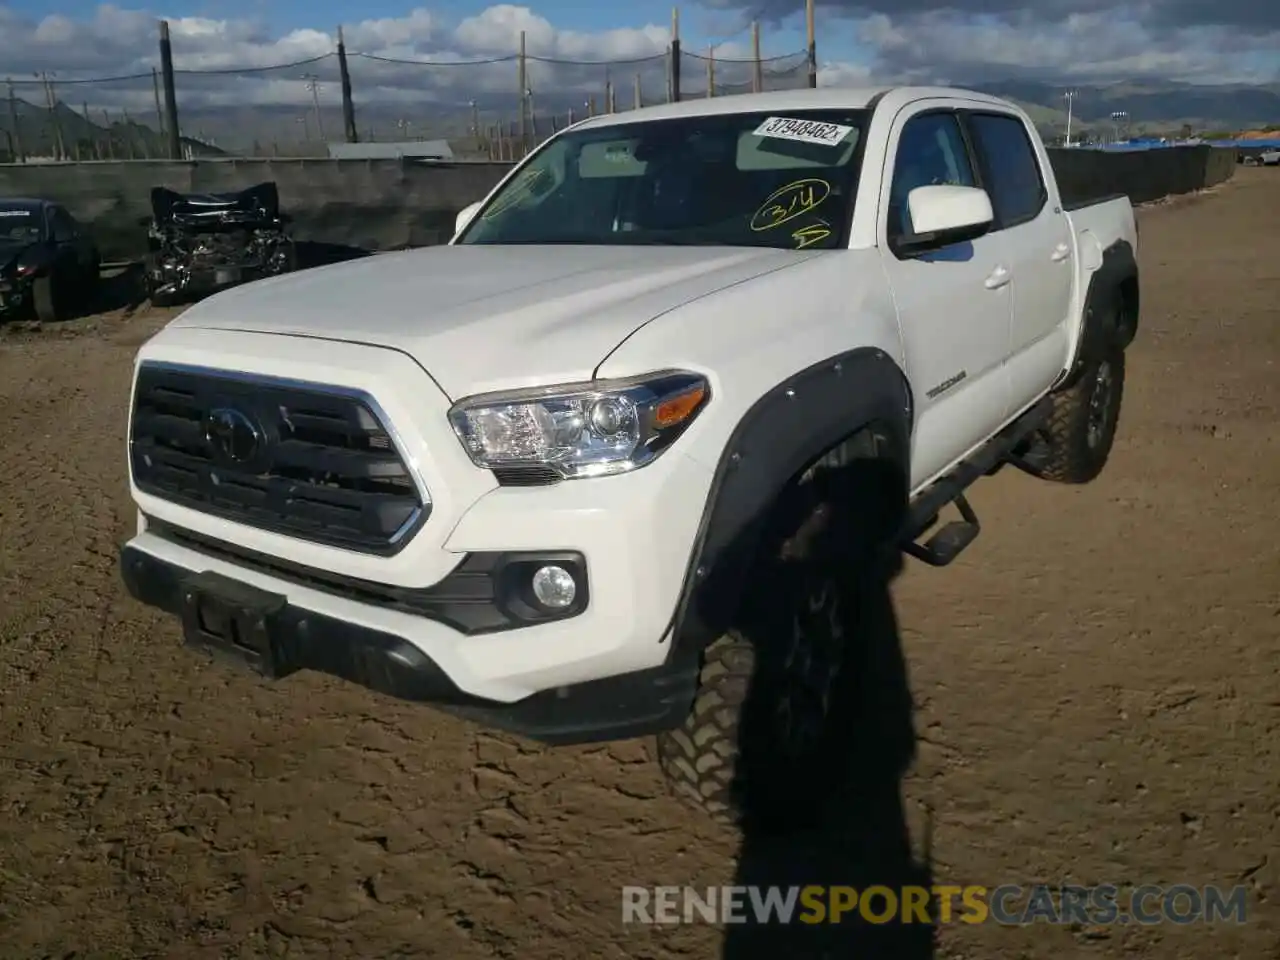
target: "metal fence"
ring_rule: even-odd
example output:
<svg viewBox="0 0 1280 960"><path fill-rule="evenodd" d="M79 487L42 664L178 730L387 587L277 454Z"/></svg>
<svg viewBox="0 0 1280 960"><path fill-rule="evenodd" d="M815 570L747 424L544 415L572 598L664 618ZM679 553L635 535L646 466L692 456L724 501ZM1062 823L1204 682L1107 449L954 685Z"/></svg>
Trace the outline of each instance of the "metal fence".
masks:
<svg viewBox="0 0 1280 960"><path fill-rule="evenodd" d="M480 60L455 61L402 59L346 49L340 35L334 51L292 63L184 69L180 46L169 47L167 25L162 22L158 65L130 75L91 78L69 70L8 79L6 105L0 106L0 159L18 161L153 158L218 155L289 156L325 155L327 142L448 140L455 155L508 159L522 154L554 131L584 116L681 99L801 87L815 84L814 50L745 59L720 59L713 48L701 53L682 49L678 40L644 58L608 61L568 60L525 53L524 35L512 54Z"/></svg>

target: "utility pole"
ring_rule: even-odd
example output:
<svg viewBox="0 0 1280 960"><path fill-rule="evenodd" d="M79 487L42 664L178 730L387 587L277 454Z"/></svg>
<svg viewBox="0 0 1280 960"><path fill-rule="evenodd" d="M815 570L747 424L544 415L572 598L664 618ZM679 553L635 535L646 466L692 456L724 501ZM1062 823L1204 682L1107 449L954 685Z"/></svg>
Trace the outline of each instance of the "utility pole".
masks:
<svg viewBox="0 0 1280 960"><path fill-rule="evenodd" d="M633 109L641 109L643 105L642 80L640 73L636 73L634 78L633 97Z"/></svg>
<svg viewBox="0 0 1280 960"><path fill-rule="evenodd" d="M176 103L176 95L174 71L168 20L159 20L160 40L161 74L163 83L166 121L165 130L171 160L183 160L183 155Z"/></svg>
<svg viewBox="0 0 1280 960"><path fill-rule="evenodd" d="M106 159L116 160L114 140L112 134L110 113L105 109L102 112L103 115L105 138L104 154ZM86 104L86 119L88 109Z"/></svg>
<svg viewBox="0 0 1280 960"><path fill-rule="evenodd" d="M753 56L753 92L758 93L763 92L763 76L761 50L760 28L758 20L751 23L751 29Z"/></svg>
<svg viewBox="0 0 1280 960"><path fill-rule="evenodd" d="M817 88L817 65L815 27L815 0L806 0L807 57L808 63L808 88Z"/></svg>
<svg viewBox="0 0 1280 960"><path fill-rule="evenodd" d="M326 138L323 123L318 95L319 83L319 79L316 75L308 73L303 75L302 79L307 80L306 87L312 93L313 109L319 139L323 142Z"/></svg>
<svg viewBox="0 0 1280 960"><path fill-rule="evenodd" d="M1120 110L1111 113L1111 117L1114 127L1114 142L1120 142L1122 139L1128 139L1129 129L1129 115L1128 111ZM1123 138L1121 132L1123 127Z"/></svg>
<svg viewBox="0 0 1280 960"><path fill-rule="evenodd" d="M358 135L355 118L352 88L343 31L343 27L339 25L337 31L338 44L337 49L339 65L344 132L345 138L348 143L358 142Z"/></svg>
<svg viewBox="0 0 1280 960"><path fill-rule="evenodd" d="M9 114L11 123L13 152L16 162L25 164L26 158L21 138L16 93L11 77L8 81L8 98Z"/></svg>
<svg viewBox="0 0 1280 960"><path fill-rule="evenodd" d="M1064 146L1068 148L1072 146L1071 136L1073 115L1073 106L1074 100L1078 94L1078 90L1071 89L1063 93L1067 103L1067 113L1065 139Z"/></svg>
<svg viewBox="0 0 1280 960"><path fill-rule="evenodd" d="M669 90L668 102L679 102L681 98L681 47L679 31L679 8L672 8L672 19L670 53Z"/></svg>
<svg viewBox="0 0 1280 960"><path fill-rule="evenodd" d="M706 81L707 87L706 98L713 98L715 94L714 55L714 46L709 44L708 49Z"/></svg>
<svg viewBox="0 0 1280 960"><path fill-rule="evenodd" d="M164 113L162 108L160 74L158 68L152 68L152 74L154 99L157 122L157 131L163 139L165 133L165 122Z"/></svg>
<svg viewBox="0 0 1280 960"><path fill-rule="evenodd" d="M528 93L526 50L526 33L522 30L519 34L518 69L519 103L519 132L521 157L528 151Z"/></svg>
<svg viewBox="0 0 1280 960"><path fill-rule="evenodd" d="M71 159L70 150L67 144L58 109L58 97L54 78L55 74L47 73L44 74L49 102L49 110L53 125L57 151L59 159L66 160Z"/></svg>
<svg viewBox="0 0 1280 960"><path fill-rule="evenodd" d="M82 113L89 131L89 140L87 149L90 154L86 159L96 159L93 155L101 149L96 139L92 132L94 128L87 102L82 102ZM106 128L109 135L109 123ZM79 149L79 145L77 141L77 152Z"/></svg>

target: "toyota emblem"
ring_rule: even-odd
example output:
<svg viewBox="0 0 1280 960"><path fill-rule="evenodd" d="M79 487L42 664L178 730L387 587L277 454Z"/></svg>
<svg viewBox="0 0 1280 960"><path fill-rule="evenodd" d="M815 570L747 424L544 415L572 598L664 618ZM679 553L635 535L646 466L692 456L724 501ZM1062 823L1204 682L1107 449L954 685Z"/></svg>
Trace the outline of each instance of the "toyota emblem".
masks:
<svg viewBox="0 0 1280 960"><path fill-rule="evenodd" d="M205 438L217 458L229 464L244 465L255 459L264 446L265 438L262 430L250 416L239 410L229 407L221 407L211 410L205 418L204 427Z"/></svg>

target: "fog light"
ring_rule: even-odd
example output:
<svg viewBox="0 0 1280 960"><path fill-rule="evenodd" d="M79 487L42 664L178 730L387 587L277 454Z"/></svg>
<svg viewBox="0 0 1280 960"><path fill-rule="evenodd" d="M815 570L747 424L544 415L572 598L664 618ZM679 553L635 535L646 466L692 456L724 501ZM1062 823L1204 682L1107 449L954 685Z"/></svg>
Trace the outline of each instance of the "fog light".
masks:
<svg viewBox="0 0 1280 960"><path fill-rule="evenodd" d="M534 596L540 604L549 609L564 609L574 602L577 591L577 586L571 574L562 567L553 565L539 567L533 575L531 583Z"/></svg>

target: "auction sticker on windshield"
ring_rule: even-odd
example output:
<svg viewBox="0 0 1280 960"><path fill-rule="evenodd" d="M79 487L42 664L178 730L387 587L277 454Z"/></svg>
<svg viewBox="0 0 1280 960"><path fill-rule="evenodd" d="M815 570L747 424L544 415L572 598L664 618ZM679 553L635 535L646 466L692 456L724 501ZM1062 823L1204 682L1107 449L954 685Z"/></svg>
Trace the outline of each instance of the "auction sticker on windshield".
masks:
<svg viewBox="0 0 1280 960"><path fill-rule="evenodd" d="M829 146L834 146L842 142L853 131L854 127L830 123L782 117L768 117L754 132L755 136L768 137Z"/></svg>

